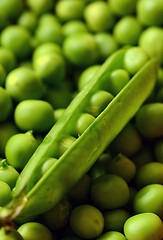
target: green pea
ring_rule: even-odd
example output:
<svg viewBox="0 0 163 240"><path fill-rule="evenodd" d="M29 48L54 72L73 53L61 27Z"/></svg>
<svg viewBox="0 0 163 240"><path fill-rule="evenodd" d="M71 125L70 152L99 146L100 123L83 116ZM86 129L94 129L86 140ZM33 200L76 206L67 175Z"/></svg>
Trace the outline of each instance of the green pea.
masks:
<svg viewBox="0 0 163 240"><path fill-rule="evenodd" d="M128 74L134 75L148 60L148 56L146 52L142 49L139 47L132 47L128 49L124 57L124 68L130 73Z"/></svg>
<svg viewBox="0 0 163 240"><path fill-rule="evenodd" d="M163 163L155 162L151 162L149 163L148 163L143 166L137 171L136 178L135 180L138 187L142 187L146 186L150 184L163 184Z"/></svg>
<svg viewBox="0 0 163 240"><path fill-rule="evenodd" d="M32 58L33 62L40 57L41 57L45 55L51 54L52 53L56 53L62 55L62 51L60 46L56 43L51 42L48 42L41 44L34 50Z"/></svg>
<svg viewBox="0 0 163 240"><path fill-rule="evenodd" d="M124 231L125 235L128 240L158 240L162 238L162 222L161 220L156 214L152 213L142 213L133 216L128 219L127 220L124 225Z"/></svg>
<svg viewBox="0 0 163 240"><path fill-rule="evenodd" d="M77 119L76 126L76 133L79 135L81 135L89 126L95 119L95 117L90 114L86 113L84 113Z"/></svg>
<svg viewBox="0 0 163 240"><path fill-rule="evenodd" d="M158 26L163 24L162 14L163 12L163 2L159 0L152 0L148 1L144 0L139 0L137 3L137 16L139 20L143 25L148 26L154 25Z"/></svg>
<svg viewBox="0 0 163 240"><path fill-rule="evenodd" d="M47 227L40 223L36 222L29 222L27 223L26 223L20 226L17 231L18 231L21 236L22 236L24 240L29 240L27 239L34 240L44 240L44 239L48 240L52 240L52 235L50 231L49 231Z"/></svg>
<svg viewBox="0 0 163 240"><path fill-rule="evenodd" d="M21 0L1 0L0 3L0 10L5 16L5 17L11 21L12 21L16 20L23 10L23 1Z"/></svg>
<svg viewBox="0 0 163 240"><path fill-rule="evenodd" d="M109 211L105 211L103 215L104 217L104 227L105 231L109 231L107 230L114 231L123 232L123 226L125 222L130 216L129 212L127 210L123 209L114 209L116 210Z"/></svg>
<svg viewBox="0 0 163 240"><path fill-rule="evenodd" d="M163 29L160 27L154 26L152 26L145 29L140 36L139 41L139 46L147 52L150 57L154 57L157 58L161 65L162 64L163 64Z"/></svg>
<svg viewBox="0 0 163 240"><path fill-rule="evenodd" d="M159 184L150 184L140 189L137 193L134 200L134 209L136 213L142 213L149 212L157 214L161 218L163 218L163 185Z"/></svg>
<svg viewBox="0 0 163 240"><path fill-rule="evenodd" d="M53 109L51 105L49 103L42 100L25 100L23 101L22 101L16 106L14 116L16 125L22 130L25 131L33 130L35 132L44 132L50 130L54 123L54 118Z"/></svg>
<svg viewBox="0 0 163 240"><path fill-rule="evenodd" d="M102 213L95 207L91 205L79 205L72 210L70 217L70 225L75 234L76 234L80 237L85 239L89 239L96 238L102 233L104 225L104 221ZM80 218L80 222L79 220Z"/></svg>
<svg viewBox="0 0 163 240"><path fill-rule="evenodd" d="M33 136L31 132L26 132L28 133L20 133L13 136L9 139L6 145L5 149L5 153L7 160L8 163L15 168L19 170L22 170L27 163L30 158L38 146L37 141Z"/></svg>
<svg viewBox="0 0 163 240"><path fill-rule="evenodd" d="M131 181L134 177L136 173L136 167L134 163L128 158L120 153L116 156L110 161L109 161L107 166L109 175L110 174L114 174L119 176L123 178L127 183Z"/></svg>
<svg viewBox="0 0 163 240"><path fill-rule="evenodd" d="M0 152L1 156L5 156L5 146L9 138L15 134L17 134L19 132L16 126L13 122L9 121L5 121L5 122L0 124L0 144L1 142L0 147Z"/></svg>
<svg viewBox="0 0 163 240"><path fill-rule="evenodd" d="M24 240L20 234L14 229L9 233L6 233L4 228L1 228L0 231L0 236L1 240Z"/></svg>
<svg viewBox="0 0 163 240"><path fill-rule="evenodd" d="M16 61L14 53L8 48L4 47L1 46L0 49L0 63L4 68L6 72L9 72L16 67Z"/></svg>
<svg viewBox="0 0 163 240"><path fill-rule="evenodd" d="M27 6L34 12L39 15L50 11L53 9L54 1L52 0L34 0L36 1L31 0L27 0Z"/></svg>
<svg viewBox="0 0 163 240"><path fill-rule="evenodd" d="M56 204L53 208L41 215L42 220L43 218L43 223L52 231L57 231L55 230L63 229L68 223L69 217L71 210L71 204L67 198L63 198L58 204Z"/></svg>
<svg viewBox="0 0 163 240"><path fill-rule="evenodd" d="M108 0L108 1L110 5L110 7L113 13L121 17L125 15L129 15L135 13L136 9L137 0L122 0L124 1L120 0Z"/></svg>
<svg viewBox="0 0 163 240"><path fill-rule="evenodd" d="M101 235L101 236L96 239L98 240L126 240L125 236L121 233L119 232L114 231L110 231L108 232L107 232Z"/></svg>
<svg viewBox="0 0 163 240"><path fill-rule="evenodd" d="M113 71L112 71L110 75L109 76L109 87L108 85L109 92L113 94L114 96L118 94L125 85L129 82L130 78L130 77L127 71L123 69L117 69Z"/></svg>
<svg viewBox="0 0 163 240"><path fill-rule="evenodd" d="M66 110L64 108L61 108L54 110L54 118L55 122L57 122L64 112Z"/></svg>
<svg viewBox="0 0 163 240"><path fill-rule="evenodd" d="M136 125L139 131L144 137L149 138L155 138L163 136L163 120L162 122L163 116L163 103L149 103L151 104L146 104L142 106L139 110L136 115Z"/></svg>
<svg viewBox="0 0 163 240"><path fill-rule="evenodd" d="M44 87L40 79L32 69L23 67L19 67L21 68L17 68L11 71L7 76L5 84L6 90L11 97L17 102L28 99L41 99L43 95L44 91Z"/></svg>
<svg viewBox="0 0 163 240"><path fill-rule="evenodd" d="M113 35L119 44L124 45L137 45L139 37L142 31L142 27L138 20L135 17L131 16L126 16L122 18L114 25L113 34Z"/></svg>
<svg viewBox="0 0 163 240"><path fill-rule="evenodd" d="M62 24L62 29L63 33L65 36L69 36L69 35L77 33L84 32L88 31L86 24L80 20L70 20L67 22L63 25Z"/></svg>
<svg viewBox="0 0 163 240"><path fill-rule="evenodd" d="M59 144L58 151L59 156L61 156L71 145L75 142L76 138L72 136L68 136L64 137L63 139L61 139Z"/></svg>
<svg viewBox="0 0 163 240"><path fill-rule="evenodd" d="M79 77L78 82L78 89L81 91L87 84L96 73L99 69L100 67L100 65L95 65L91 66L83 70Z"/></svg>
<svg viewBox="0 0 163 240"><path fill-rule="evenodd" d="M62 21L67 21L75 19L81 19L83 15L84 5L84 1L80 0L76 1L77 0L61 0L56 3L55 10L56 16Z"/></svg>
<svg viewBox="0 0 163 240"><path fill-rule="evenodd" d="M1 44L2 46L10 49L14 53L18 60L19 59L23 59L27 57L31 54L32 49L31 38L30 34L27 29L21 26L17 25L12 25L7 27L2 31L1 36Z"/></svg>
<svg viewBox="0 0 163 240"><path fill-rule="evenodd" d="M65 62L62 56L56 53L52 53L50 54L44 55L37 58L33 63L34 70L35 70L38 75L42 80L45 85L48 85L53 86L58 85L64 80L65 76L65 70L66 72L65 66Z"/></svg>
<svg viewBox="0 0 163 240"><path fill-rule="evenodd" d="M154 147L154 151L157 161L161 162L162 164L163 162L163 140L161 140L157 142L156 143Z"/></svg>
<svg viewBox="0 0 163 240"><path fill-rule="evenodd" d="M106 210L118 208L123 206L128 202L129 198L129 189L127 183L120 177L116 175L111 174L107 174L97 178L92 182L91 191L91 198L93 203L100 209Z"/></svg>
<svg viewBox="0 0 163 240"><path fill-rule="evenodd" d="M57 159L55 158L50 158L46 160L42 166L41 171L42 175L43 175L47 172L49 168L57 162Z"/></svg>
<svg viewBox="0 0 163 240"><path fill-rule="evenodd" d="M0 161L0 181L2 181L8 184L12 190L14 188L17 180L19 176L19 174L14 167L7 164L6 159L4 159Z"/></svg>
<svg viewBox="0 0 163 240"><path fill-rule="evenodd" d="M9 24L9 18L8 20L6 15L5 17L5 15L1 10L0 12L0 31L4 28Z"/></svg>
<svg viewBox="0 0 163 240"><path fill-rule="evenodd" d="M6 71L3 66L3 65L0 64L0 86L3 87L4 87L5 83L6 75Z"/></svg>
<svg viewBox="0 0 163 240"><path fill-rule="evenodd" d="M1 188L0 195L0 206L3 206L7 204L11 199L11 190L9 186L6 182L0 181L0 190Z"/></svg>
<svg viewBox="0 0 163 240"><path fill-rule="evenodd" d="M112 14L108 4L106 2L102 1L96 1L98 2L93 2L87 5L84 10L84 17L89 29L94 32L101 32L111 30L114 24L115 20L113 15Z"/></svg>
<svg viewBox="0 0 163 240"><path fill-rule="evenodd" d="M98 55L98 48L93 35L89 33L85 32L81 33L77 33L66 37L63 43L63 52L68 60L73 64L80 67L87 67L96 63Z"/></svg>
<svg viewBox="0 0 163 240"><path fill-rule="evenodd" d="M112 94L108 92L101 90L100 90L96 92L91 96L88 107L87 106L87 111L94 116L97 117L105 108L113 99L114 98Z"/></svg>
<svg viewBox="0 0 163 240"><path fill-rule="evenodd" d="M20 16L18 19L18 23L21 27L22 26L32 33L34 32L37 26L37 17L35 13L31 11L27 10L29 11L24 11Z"/></svg>
<svg viewBox="0 0 163 240"><path fill-rule="evenodd" d="M6 90L7 89L5 89L1 87L0 88L0 122L3 122L8 119L12 112L13 106L12 100L10 96Z"/></svg>
<svg viewBox="0 0 163 240"><path fill-rule="evenodd" d="M99 57L101 61L103 61L118 49L118 45L116 40L115 40L114 36L109 33L105 32L100 32L95 34L95 40L98 46L99 50L99 55L100 55Z"/></svg>
<svg viewBox="0 0 163 240"><path fill-rule="evenodd" d="M141 137L139 133L134 126L130 123L128 123L118 135L112 142L109 147L110 151L115 154L117 153L117 154L121 152L123 154L129 157L130 156L132 156L138 152L141 146L142 142L142 141Z"/></svg>
<svg viewBox="0 0 163 240"><path fill-rule="evenodd" d="M132 161L135 163L136 167L137 170L141 168L144 165L153 161L154 161L153 153L152 152L149 146L143 145L139 151L133 156L132 157Z"/></svg>

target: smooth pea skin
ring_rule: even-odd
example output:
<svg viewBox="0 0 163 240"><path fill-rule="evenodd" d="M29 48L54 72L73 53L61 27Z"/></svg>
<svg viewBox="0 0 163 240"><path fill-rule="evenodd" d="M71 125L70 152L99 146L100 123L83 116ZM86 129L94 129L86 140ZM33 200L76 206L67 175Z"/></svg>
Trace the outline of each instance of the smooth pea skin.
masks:
<svg viewBox="0 0 163 240"><path fill-rule="evenodd" d="M9 139L6 145L5 149L5 153L7 160L8 163L12 166L19 170L22 170L32 155L36 149L38 145L37 141L33 136L31 132L26 132L28 133L20 133L13 136Z"/></svg>
<svg viewBox="0 0 163 240"><path fill-rule="evenodd" d="M37 26L37 16L34 12L27 10L29 11L24 11L20 16L18 19L18 24L24 27L32 33L34 32Z"/></svg>
<svg viewBox="0 0 163 240"><path fill-rule="evenodd" d="M0 239L3 240L24 240L22 237L15 229L13 230L9 233L8 234L6 233L5 232L4 228L1 228L0 231Z"/></svg>
<svg viewBox="0 0 163 240"><path fill-rule="evenodd" d="M98 48L93 35L89 33L85 32L81 33L78 33L68 36L63 43L63 52L68 60L73 64L80 67L87 67L96 63L98 56Z"/></svg>
<svg viewBox="0 0 163 240"><path fill-rule="evenodd" d="M161 220L156 214L152 213L142 213L133 216L128 219L127 220L124 225L124 233L127 239L130 240L161 240L163 235L163 224Z"/></svg>
<svg viewBox="0 0 163 240"><path fill-rule="evenodd" d="M0 3L0 11L4 14L5 18L6 18L11 21L16 20L23 10L23 1L21 0L1 0Z"/></svg>
<svg viewBox="0 0 163 240"><path fill-rule="evenodd" d="M139 131L144 137L149 138L155 138L163 136L163 103L149 103L151 104L146 104L142 106L139 110L136 115L136 125Z"/></svg>
<svg viewBox="0 0 163 240"><path fill-rule="evenodd" d="M140 68L147 62L149 57L148 56L146 52L144 51L146 50L144 50L139 47L132 47L128 49L124 57L124 68L128 71L130 75L134 75L137 71L139 71Z"/></svg>
<svg viewBox="0 0 163 240"><path fill-rule="evenodd" d="M35 132L44 132L50 130L54 123L54 118L53 109L51 105L49 103L42 100L25 100L23 101L22 101L16 106L14 114L16 124L20 129L25 131L32 130Z"/></svg>
<svg viewBox="0 0 163 240"><path fill-rule="evenodd" d="M104 225L104 221L102 213L95 207L91 205L79 205L72 210L70 217L70 225L74 233L75 233L80 237L86 239L91 239L96 238L102 233ZM80 218L80 222L79 220Z"/></svg>
<svg viewBox="0 0 163 240"><path fill-rule="evenodd" d="M7 91L12 98L17 102L19 102L26 99L41 99L43 95L44 91L44 87L42 82L41 80L32 69L22 67L12 70L7 76L5 86Z"/></svg>
<svg viewBox="0 0 163 240"><path fill-rule="evenodd" d="M0 206L3 206L9 202L11 198L11 190L8 184L2 181L0 181Z"/></svg>
<svg viewBox="0 0 163 240"><path fill-rule="evenodd" d="M92 182L91 191L91 198L93 203L100 209L106 210L118 208L123 206L128 202L129 198L129 189L127 183L120 177L116 175L110 174L106 174L97 178Z"/></svg>
<svg viewBox="0 0 163 240"><path fill-rule="evenodd" d="M81 135L89 126L95 119L95 117L90 114L86 113L83 113L78 119L76 123L76 133L79 135Z"/></svg>
<svg viewBox="0 0 163 240"><path fill-rule="evenodd" d="M152 184L145 186L146 187L140 189L137 193L134 200L134 209L136 213L142 213L149 212L157 214L162 220L163 218L163 185L159 184Z"/></svg>
<svg viewBox="0 0 163 240"><path fill-rule="evenodd" d="M0 122L3 122L8 119L12 112L13 106L12 100L10 96L6 90L7 89L5 89L1 87L0 88Z"/></svg>
<svg viewBox="0 0 163 240"><path fill-rule="evenodd" d="M34 222L28 222L26 223L25 223L19 227L17 231L19 232L19 233L23 238L23 240L52 240L52 235L50 231L49 231L47 227L40 223Z"/></svg>
<svg viewBox="0 0 163 240"><path fill-rule="evenodd" d="M52 1L54 0L34 0L36 1L31 0L27 0L27 4L29 8L37 14L39 15L52 10L54 2Z"/></svg>
<svg viewBox="0 0 163 240"><path fill-rule="evenodd" d="M9 48L5 47L2 47L1 45L0 50L0 65L1 63L4 68L6 72L9 72L16 67L16 59L14 54Z"/></svg>
<svg viewBox="0 0 163 240"><path fill-rule="evenodd" d="M110 231L108 232L107 232L101 235L101 236L96 239L98 240L126 240L125 236L121 233L119 232L114 231Z"/></svg>
<svg viewBox="0 0 163 240"><path fill-rule="evenodd" d="M108 2L110 5L110 7L113 13L121 17L127 15L133 14L136 10L136 6L137 0L122 0L124 1L120 0L108 0Z"/></svg>
<svg viewBox="0 0 163 240"><path fill-rule="evenodd" d="M57 159L55 158L50 158L46 160L43 164L41 170L42 175L44 175L50 168L52 166L57 162Z"/></svg>
<svg viewBox="0 0 163 240"><path fill-rule="evenodd" d="M64 34L66 36L68 36L72 34L82 32L86 32L88 30L86 25L83 21L79 20L72 20L67 22L62 26L63 35Z"/></svg>

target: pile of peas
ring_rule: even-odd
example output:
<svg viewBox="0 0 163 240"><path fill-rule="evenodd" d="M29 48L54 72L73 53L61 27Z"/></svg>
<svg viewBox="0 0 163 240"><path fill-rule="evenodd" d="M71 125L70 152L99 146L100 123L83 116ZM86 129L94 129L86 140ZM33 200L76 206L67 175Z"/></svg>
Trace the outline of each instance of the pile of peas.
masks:
<svg viewBox="0 0 163 240"><path fill-rule="evenodd" d="M87 239L110 240L163 240L163 234L163 96L163 0L46 0L0 0L0 207L5 206L11 199L18 176L46 134L60 117L75 95L82 90L96 73L104 61L113 53L122 47L128 49L125 60L126 70L120 68L111 74L112 92L111 99L119 92L137 70L135 68L135 59L139 59L136 66L143 66L147 59L154 57L158 59L159 67L156 85L151 94L133 118L99 158L93 166L54 208L41 215L15 220L13 231L6 235L4 228L0 229L0 240L76 240ZM78 130L80 134L95 119L86 113L78 124ZM105 96L103 92L99 92L92 101L97 108L93 109L94 116L99 114L95 111L100 109ZM42 167L43 174L57 159L51 158ZM65 148L74 140L67 139Z"/></svg>

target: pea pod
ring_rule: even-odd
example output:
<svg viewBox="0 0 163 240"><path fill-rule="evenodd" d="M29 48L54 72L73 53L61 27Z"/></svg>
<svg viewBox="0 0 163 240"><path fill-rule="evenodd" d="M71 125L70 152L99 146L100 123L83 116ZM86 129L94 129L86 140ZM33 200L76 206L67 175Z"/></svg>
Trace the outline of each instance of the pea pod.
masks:
<svg viewBox="0 0 163 240"><path fill-rule="evenodd" d="M31 158L23 170L19 177L14 191L15 195L12 201L15 202L18 196L22 197L22 192L24 192L26 201L17 215L24 216L29 216L39 214L48 210L58 203L67 191L89 170L96 160L109 144L117 135L134 115L150 93L154 87L157 73L157 61L153 60L149 60L132 78L127 84L119 93L95 119L87 129L79 136L75 136L76 140L72 144L61 156L58 151L60 145L67 136L73 136L75 123L81 113L87 112L89 103L91 96L99 90L103 90L107 91L107 87L109 79L109 74L116 69L123 68L123 61L126 50L124 49L115 53L105 61L96 74L87 85L74 99L57 122L48 133ZM41 174L41 168L44 162L50 158L58 158L57 162L48 169L43 176Z"/></svg>

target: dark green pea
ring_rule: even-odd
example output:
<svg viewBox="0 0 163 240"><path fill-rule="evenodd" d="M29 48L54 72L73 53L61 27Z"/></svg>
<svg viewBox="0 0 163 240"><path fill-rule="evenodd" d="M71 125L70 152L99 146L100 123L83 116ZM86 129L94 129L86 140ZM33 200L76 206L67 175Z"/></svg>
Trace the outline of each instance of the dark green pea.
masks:
<svg viewBox="0 0 163 240"><path fill-rule="evenodd" d="M4 47L1 46L0 49L0 63L4 68L7 71L5 72L9 72L16 67L16 61L14 53L8 48Z"/></svg>
<svg viewBox="0 0 163 240"><path fill-rule="evenodd" d="M149 57L148 56L146 52L142 48L138 47L132 47L128 49L124 57L124 67L129 73L129 74L133 75L147 62Z"/></svg>
<svg viewBox="0 0 163 240"><path fill-rule="evenodd" d="M163 184L163 163L155 162L150 162L141 167L137 172L135 180L138 187L142 187L146 186L150 184Z"/></svg>
<svg viewBox="0 0 163 240"><path fill-rule="evenodd" d="M89 31L88 30L86 25L83 21L79 20L70 20L67 22L63 25L62 24L62 29L63 33L65 36L69 36L69 35L77 33Z"/></svg>
<svg viewBox="0 0 163 240"><path fill-rule="evenodd" d="M102 213L95 207L91 205L79 205L72 210L70 217L70 225L75 234L80 237L85 239L89 239L96 238L102 233L104 225L104 219ZM79 220L80 218L80 222Z"/></svg>
<svg viewBox="0 0 163 240"><path fill-rule="evenodd" d="M117 153L118 154L120 152L125 155L129 157L130 156L132 156L138 152L141 146L142 142L140 135L136 129L132 124L127 124L119 134L112 142L109 147L109 148L113 154Z"/></svg>
<svg viewBox="0 0 163 240"><path fill-rule="evenodd" d="M23 1L21 0L1 0L0 3L0 10L5 16L8 20L13 21L17 19L23 10Z"/></svg>
<svg viewBox="0 0 163 240"><path fill-rule="evenodd" d="M104 227L105 231L114 231L123 232L123 226L125 222L130 216L129 212L127 210L123 209L114 209L116 210L108 211L104 212L103 217L104 215Z"/></svg>
<svg viewBox="0 0 163 240"><path fill-rule="evenodd" d="M87 109L87 111L94 116L97 117L106 107L113 99L114 98L112 94L108 92L101 90L100 90L96 92L91 96Z"/></svg>
<svg viewBox="0 0 163 240"><path fill-rule="evenodd" d="M18 24L24 27L32 33L34 32L37 26L37 20L38 22L36 14L34 12L27 10L29 11L24 11L20 16L18 19Z"/></svg>
<svg viewBox="0 0 163 240"><path fill-rule="evenodd" d="M49 103L42 100L26 100L22 101L16 106L14 114L15 122L19 129L26 131L32 130L38 132L44 132L50 130L54 123L54 118L53 109L51 105Z"/></svg>
<svg viewBox="0 0 163 240"><path fill-rule="evenodd" d="M31 132L26 132L28 133L22 133L16 134L9 139L6 145L5 149L5 153L7 160L8 163L15 168L19 170L22 170L27 163L30 158L36 149L38 145L37 141L33 136Z"/></svg>
<svg viewBox="0 0 163 240"><path fill-rule="evenodd" d="M119 232L115 231L111 231L107 232L101 235L101 236L96 239L98 240L127 240L123 234Z"/></svg>
<svg viewBox="0 0 163 240"><path fill-rule="evenodd" d="M126 16L122 18L114 25L113 34L113 35L118 43L122 45L137 45L139 37L142 31L142 27L138 20L133 16Z"/></svg>
<svg viewBox="0 0 163 240"><path fill-rule="evenodd" d="M124 1L120 0L108 0L108 1L110 5L110 7L113 13L121 17L127 15L133 14L136 10L136 8L137 0L122 0Z"/></svg>
<svg viewBox="0 0 163 240"><path fill-rule="evenodd" d="M89 126L95 119L95 117L90 114L86 113L82 113L84 114L80 114L82 115L77 119L76 124L76 133L79 135L81 135Z"/></svg>
<svg viewBox="0 0 163 240"><path fill-rule="evenodd" d="M64 108L61 108L54 110L54 118L55 122L57 122L64 112L66 110Z"/></svg>
<svg viewBox="0 0 163 240"><path fill-rule="evenodd" d="M68 223L69 217L71 210L71 204L67 198L63 198L60 202L53 207L53 208L46 212L42 215L41 216L43 220L43 223L52 231L56 231L56 230L64 228Z"/></svg>
<svg viewBox="0 0 163 240"><path fill-rule="evenodd" d="M7 204L11 199L11 190L8 184L7 183L0 180L0 190L1 188L0 195L0 206L3 206Z"/></svg>
<svg viewBox="0 0 163 240"><path fill-rule="evenodd" d="M108 57L118 49L118 45L116 40L115 40L114 36L109 33L105 32L98 32L100 33L96 33L95 38L95 40L98 46L99 50L99 53L100 57L99 55L100 60L104 61Z"/></svg>
<svg viewBox="0 0 163 240"><path fill-rule="evenodd" d="M6 90L13 99L17 102L28 99L41 99L44 93L44 90L45 88L41 80L32 69L23 67L19 67L21 68L17 68L11 71L7 76L5 84Z"/></svg>
<svg viewBox="0 0 163 240"><path fill-rule="evenodd" d="M0 161L0 180L6 182L10 187L12 189L14 188L17 180L19 176L19 174L14 167L7 164L6 159L4 159Z"/></svg>
<svg viewBox="0 0 163 240"><path fill-rule="evenodd" d="M109 175L110 174L114 174L119 176L123 178L126 182L130 182L134 177L136 173L136 167L134 163L128 158L122 154L120 153L114 158L110 161L109 161L107 166Z"/></svg>
<svg viewBox="0 0 163 240"><path fill-rule="evenodd" d="M10 96L6 90L4 88L0 87L0 122L3 122L8 119L12 112L13 106L12 100Z"/></svg>
<svg viewBox="0 0 163 240"><path fill-rule="evenodd" d="M84 18L89 29L94 32L101 32L111 30L115 22L114 15L112 15L109 5L106 2L102 1L96 1L98 2L93 2L87 5L84 10Z"/></svg>
<svg viewBox="0 0 163 240"><path fill-rule="evenodd" d="M136 115L136 125L139 131L144 137L149 138L155 138L163 136L163 103L149 103L151 104L146 104L142 106L139 110Z"/></svg>
<svg viewBox="0 0 163 240"><path fill-rule="evenodd" d="M63 52L68 60L73 64L80 67L87 67L96 63L98 56L98 48L93 35L87 32L82 32L84 33L77 33L66 37L63 43Z"/></svg>
<svg viewBox="0 0 163 240"><path fill-rule="evenodd" d="M42 224L37 222L27 222L29 223L25 223L19 227L17 231L18 231L21 236L22 236L24 240L28 239L33 240L44 240L44 239L48 240L52 240L52 235L48 228Z"/></svg>
<svg viewBox="0 0 163 240"><path fill-rule="evenodd" d="M3 65L0 64L0 86L3 87L4 87L5 83L6 75L6 71L3 66Z"/></svg>
<svg viewBox="0 0 163 240"><path fill-rule="evenodd" d="M56 3L55 10L56 16L62 21L67 21L75 19L81 19L83 15L84 5L84 1L80 0L76 1L77 0L61 0Z"/></svg>
<svg viewBox="0 0 163 240"><path fill-rule="evenodd" d="M157 214L161 218L163 219L163 185L159 184L150 184L140 189L137 193L134 200L134 211L137 213L145 213L149 212Z"/></svg>
<svg viewBox="0 0 163 240"><path fill-rule="evenodd" d="M53 0L34 0L36 1L31 0L27 0L27 6L33 11L37 14L39 15L50 11L54 8L53 7L54 3Z"/></svg>
<svg viewBox="0 0 163 240"><path fill-rule="evenodd" d="M107 174L97 178L92 182L91 191L91 197L93 204L99 208L100 209L107 210L112 209L119 208L123 206L128 202L129 198L129 189L127 183L120 177L116 175L111 174Z"/></svg>
<svg viewBox="0 0 163 240"><path fill-rule="evenodd" d="M57 162L57 159L55 158L50 158L46 160L42 166L41 171L42 175L44 175L48 170L51 166Z"/></svg>
<svg viewBox="0 0 163 240"><path fill-rule="evenodd" d="M163 162L163 140L159 140L161 141L156 142L154 149L154 151L157 161L161 162L162 164Z"/></svg>
<svg viewBox="0 0 163 240"><path fill-rule="evenodd" d="M10 232L11 233L6 233L4 229L5 228L1 228L0 233L0 239L3 240L24 240L22 237L15 229Z"/></svg>

